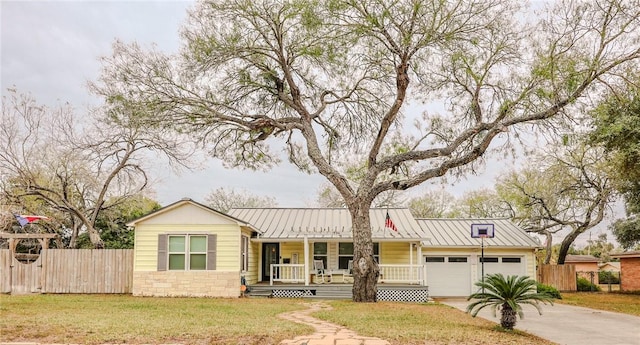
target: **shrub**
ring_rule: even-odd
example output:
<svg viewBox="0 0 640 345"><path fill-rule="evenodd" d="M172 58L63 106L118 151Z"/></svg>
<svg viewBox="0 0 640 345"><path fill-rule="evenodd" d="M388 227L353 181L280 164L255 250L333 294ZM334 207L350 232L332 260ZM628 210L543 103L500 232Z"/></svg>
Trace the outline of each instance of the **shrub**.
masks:
<svg viewBox="0 0 640 345"><path fill-rule="evenodd" d="M553 286L540 283L537 283L537 291L540 293L544 293L554 298L558 299L562 299L560 292L554 287Z"/></svg>
<svg viewBox="0 0 640 345"><path fill-rule="evenodd" d="M580 291L601 291L600 287L596 285L591 283L588 279L581 277L580 276L577 280L577 290Z"/></svg>
<svg viewBox="0 0 640 345"><path fill-rule="evenodd" d="M599 284L609 284L607 283L615 284L619 284L620 282L619 276L618 273L614 274L613 272L607 271L600 271L598 274L598 278Z"/></svg>

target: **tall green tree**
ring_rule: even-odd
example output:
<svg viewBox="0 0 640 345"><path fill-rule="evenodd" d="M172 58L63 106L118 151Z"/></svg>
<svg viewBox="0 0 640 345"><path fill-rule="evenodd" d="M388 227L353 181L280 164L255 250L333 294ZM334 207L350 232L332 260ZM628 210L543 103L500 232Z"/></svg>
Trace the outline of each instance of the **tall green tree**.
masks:
<svg viewBox="0 0 640 345"><path fill-rule="evenodd" d="M211 155L221 159L230 167L266 168L279 162L282 143L289 161L304 171L321 173L341 193L352 217L354 246L354 301L376 301L378 269L374 259L369 210L375 197L386 191L409 189L463 167L484 155L495 138L509 138L528 124L552 125L562 122L583 99L597 97L599 88L626 82L620 76L640 58L640 7L638 1L560 2L536 15L510 0L402 1L297 0L199 1L190 11L182 31L183 47L179 53L169 54L116 41L112 56L105 58L102 76L93 88L114 108L132 109L151 128L172 129L200 139ZM353 184L340 168L354 161L366 161L362 179ZM440 112L409 113L409 103L444 103ZM278 143L275 153L269 148Z"/></svg>
<svg viewBox="0 0 640 345"><path fill-rule="evenodd" d="M640 243L640 89L637 85L624 92L612 93L609 98L593 111L594 121L591 139L595 144L603 145L610 154L609 164L613 166L612 175L616 188L621 192L625 199L626 219L618 219L610 226L617 240L624 248L629 249Z"/></svg>

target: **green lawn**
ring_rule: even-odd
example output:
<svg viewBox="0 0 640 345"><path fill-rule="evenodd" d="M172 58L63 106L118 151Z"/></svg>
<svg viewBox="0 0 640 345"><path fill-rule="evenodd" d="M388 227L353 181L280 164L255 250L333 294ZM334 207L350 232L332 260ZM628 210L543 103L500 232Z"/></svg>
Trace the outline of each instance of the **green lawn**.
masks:
<svg viewBox="0 0 640 345"><path fill-rule="evenodd" d="M555 344L534 336L518 331L509 332L500 330L496 323L480 318L473 318L469 315L454 308L439 303L427 304L380 302L373 304L354 303L349 301L332 301L328 302L334 309L315 313L314 316L342 325L357 332L362 335L379 337L387 340L396 345L468 344L493 344L497 345L508 344Z"/></svg>
<svg viewBox="0 0 640 345"><path fill-rule="evenodd" d="M285 339L290 339L300 335L313 333L314 329L277 318L277 314L303 308L305 300L283 299L250 299L171 298L133 297L129 295L0 295L0 341L26 342L26 341L93 344L104 343L173 343L204 344L276 344ZM497 330L494 323L478 318L473 318L462 312L444 305L379 302L374 304L353 303L346 301L326 301L334 310L319 313L315 316L349 327L362 335L380 337L398 345L422 344L552 344L533 336L518 332L503 332Z"/></svg>
<svg viewBox="0 0 640 345"><path fill-rule="evenodd" d="M287 300L259 299L165 298L133 297L129 295L31 295L19 296L1 295L0 300L0 341L27 341L92 344L105 343L171 343L206 344L276 344L285 339L313 332L312 328L278 319L276 315L284 312L304 308L297 301Z"/></svg>
<svg viewBox="0 0 640 345"><path fill-rule="evenodd" d="M578 292L576 293L562 293L562 300L558 300L557 302L570 305L585 307L601 310L623 313L631 315L640 316L640 295L615 293L610 293L600 292L596 293L586 292Z"/></svg>

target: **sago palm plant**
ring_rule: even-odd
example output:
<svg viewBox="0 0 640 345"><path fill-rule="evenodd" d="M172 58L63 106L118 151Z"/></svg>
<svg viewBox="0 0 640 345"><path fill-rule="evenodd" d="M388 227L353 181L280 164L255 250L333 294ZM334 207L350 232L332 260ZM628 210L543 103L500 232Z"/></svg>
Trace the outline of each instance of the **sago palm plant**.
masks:
<svg viewBox="0 0 640 345"><path fill-rule="evenodd" d="M545 304L548 302L553 306L553 297L545 293L538 293L536 289L536 281L526 276L509 276L505 277L500 273L487 275L484 280L476 283L480 291L470 295L468 300L476 300L468 305L466 311L475 317L480 310L488 306L492 307L494 316L496 316L496 311L500 309L501 315L501 326L506 329L512 330L516 324L518 315L521 319L525 317L521 306L527 304L535 306L541 316L542 312L540 301Z"/></svg>

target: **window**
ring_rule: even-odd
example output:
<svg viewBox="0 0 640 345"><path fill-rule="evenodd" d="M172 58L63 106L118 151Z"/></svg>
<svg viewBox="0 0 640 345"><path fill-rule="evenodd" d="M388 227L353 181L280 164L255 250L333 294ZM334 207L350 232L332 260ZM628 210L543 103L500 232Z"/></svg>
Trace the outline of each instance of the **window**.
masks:
<svg viewBox="0 0 640 345"><path fill-rule="evenodd" d="M445 262L445 258L443 257L428 257L430 256L426 257L426 262L429 263L429 262L436 263L443 263Z"/></svg>
<svg viewBox="0 0 640 345"><path fill-rule="evenodd" d="M482 264L482 262L487 263L496 263L498 262L498 258L496 257L480 257L479 260Z"/></svg>
<svg viewBox="0 0 640 345"><path fill-rule="evenodd" d="M519 263L521 262L521 258L517 257L503 257L502 260L503 263Z"/></svg>
<svg viewBox="0 0 640 345"><path fill-rule="evenodd" d="M249 237L242 234L241 239L241 270L244 272L248 271L249 261Z"/></svg>
<svg viewBox="0 0 640 345"><path fill-rule="evenodd" d="M318 242L313 244L313 256L314 260L322 260L324 265L324 268L328 268L327 263L327 255L328 253L327 249L328 247L326 242Z"/></svg>
<svg viewBox="0 0 640 345"><path fill-rule="evenodd" d="M448 262L453 263L466 263L467 261L467 257L449 257L448 260Z"/></svg>
<svg viewBox="0 0 640 345"><path fill-rule="evenodd" d="M348 261L353 260L354 251L354 247L353 242L341 242L338 246L338 269L348 269ZM373 243L373 252L374 260L378 263L380 262L379 253L379 243Z"/></svg>
<svg viewBox="0 0 640 345"><path fill-rule="evenodd" d="M379 243L373 243L373 253L374 259L376 262L376 263L380 264L380 258L379 247Z"/></svg>
<svg viewBox="0 0 640 345"><path fill-rule="evenodd" d="M158 271L175 270L216 270L216 235L191 234L160 234L158 238L158 256L157 267Z"/></svg>
<svg viewBox="0 0 640 345"><path fill-rule="evenodd" d="M338 248L338 269L348 269L348 264L349 260L353 260L354 247L352 242L340 242Z"/></svg>
<svg viewBox="0 0 640 345"><path fill-rule="evenodd" d="M202 235L183 235L181 236L169 236L169 270L186 270L188 266L188 270L206 270L207 242L207 237Z"/></svg>

